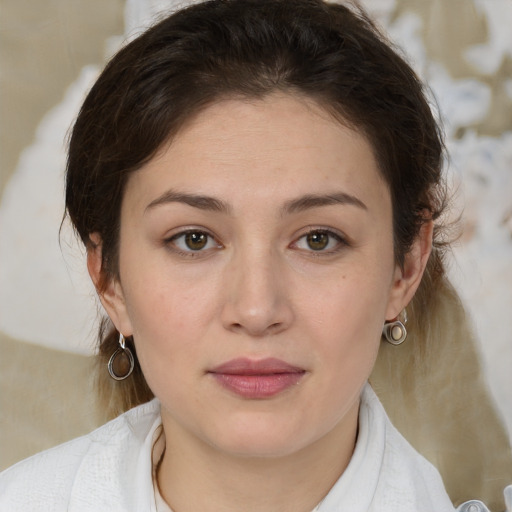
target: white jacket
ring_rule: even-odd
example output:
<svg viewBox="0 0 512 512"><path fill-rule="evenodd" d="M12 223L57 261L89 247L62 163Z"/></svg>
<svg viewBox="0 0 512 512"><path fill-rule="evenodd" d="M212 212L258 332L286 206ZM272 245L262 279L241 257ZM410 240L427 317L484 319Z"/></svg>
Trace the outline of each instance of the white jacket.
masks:
<svg viewBox="0 0 512 512"><path fill-rule="evenodd" d="M160 403L156 399L129 411L90 434L27 459L0 474L0 512L32 511L71 512L128 512L157 512L152 479L152 449L161 426ZM315 510L319 512L451 512L455 510L446 493L439 474L433 466L417 453L392 425L373 390L368 384L363 391L359 417L359 434L353 457L344 473Z"/></svg>

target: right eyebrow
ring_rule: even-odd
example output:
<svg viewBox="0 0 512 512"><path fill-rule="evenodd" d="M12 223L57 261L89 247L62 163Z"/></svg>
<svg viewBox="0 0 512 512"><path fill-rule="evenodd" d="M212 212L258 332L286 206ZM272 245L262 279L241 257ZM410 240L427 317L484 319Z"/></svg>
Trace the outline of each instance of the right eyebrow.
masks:
<svg viewBox="0 0 512 512"><path fill-rule="evenodd" d="M210 196L201 195L179 192L171 189L167 191L147 205L145 209L145 213L150 210L158 206L176 202L185 204L203 210L224 213L230 213L231 209L229 205L223 201Z"/></svg>

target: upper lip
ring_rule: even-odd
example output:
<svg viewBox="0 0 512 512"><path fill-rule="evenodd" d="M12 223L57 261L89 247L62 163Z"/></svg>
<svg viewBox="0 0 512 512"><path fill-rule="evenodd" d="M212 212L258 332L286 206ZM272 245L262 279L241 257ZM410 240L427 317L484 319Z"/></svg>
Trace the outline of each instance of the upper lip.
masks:
<svg viewBox="0 0 512 512"><path fill-rule="evenodd" d="M268 358L257 360L246 358L238 358L225 362L209 371L210 373L240 375L265 375L289 373L305 373L304 369L290 364L277 358Z"/></svg>

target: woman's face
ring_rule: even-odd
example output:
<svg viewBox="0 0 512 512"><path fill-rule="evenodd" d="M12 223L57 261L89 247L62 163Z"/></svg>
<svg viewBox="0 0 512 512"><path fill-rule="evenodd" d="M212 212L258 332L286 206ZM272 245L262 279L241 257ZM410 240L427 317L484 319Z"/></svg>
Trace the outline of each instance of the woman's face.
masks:
<svg viewBox="0 0 512 512"><path fill-rule="evenodd" d="M149 386L162 403L163 428L173 433L173 439L191 439L225 453L269 457L295 453L325 438L339 442L349 432L355 433L360 392L371 371L377 354L383 322L396 316L413 293L410 277L395 266L393 251L392 212L389 189L381 178L370 146L364 137L331 119L315 103L289 95L274 95L260 101L229 100L211 106L185 127L171 144L128 180L122 205L119 260L120 278L107 289L102 299L119 331L135 340L138 357Z"/></svg>

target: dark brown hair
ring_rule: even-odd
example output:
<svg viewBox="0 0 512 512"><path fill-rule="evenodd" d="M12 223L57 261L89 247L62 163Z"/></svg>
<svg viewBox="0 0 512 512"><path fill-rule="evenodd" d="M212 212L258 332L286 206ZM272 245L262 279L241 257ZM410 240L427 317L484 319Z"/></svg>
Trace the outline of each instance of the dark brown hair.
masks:
<svg viewBox="0 0 512 512"><path fill-rule="evenodd" d="M118 245L121 202L127 178L139 169L195 115L212 103L225 98L261 98L277 91L313 99L338 120L365 135L373 148L382 174L392 194L395 256L400 265L425 219L436 219L444 206L444 192L441 177L443 145L438 127L425 96L422 85L411 68L360 10L316 0L211 0L187 8L167 17L126 46L110 61L86 98L72 132L67 169L66 196L67 211L84 245L91 247L90 233L99 233L102 241L102 273L105 279L118 276ZM139 369L127 384L112 383L123 387L121 410L148 399L152 396ZM427 274L430 284L419 296L424 306L428 302L432 285L443 272L439 251L434 250ZM99 353L108 358L116 348L118 333L103 326ZM134 352L133 340L127 340Z"/></svg>

